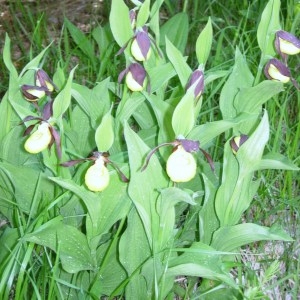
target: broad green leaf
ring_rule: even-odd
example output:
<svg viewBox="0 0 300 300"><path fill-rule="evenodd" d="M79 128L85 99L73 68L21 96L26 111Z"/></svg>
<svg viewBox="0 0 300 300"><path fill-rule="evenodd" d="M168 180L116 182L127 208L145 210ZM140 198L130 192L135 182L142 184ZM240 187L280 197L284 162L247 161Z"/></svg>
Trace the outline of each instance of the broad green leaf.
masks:
<svg viewBox="0 0 300 300"><path fill-rule="evenodd" d="M196 54L198 61L199 64L205 65L210 54L211 47L213 38L213 31L211 22L211 18L209 17L207 24L201 32L196 42Z"/></svg>
<svg viewBox="0 0 300 300"><path fill-rule="evenodd" d="M176 137L182 135L186 137L195 125L195 102L194 93L192 89L189 89L185 94L176 107L173 113L172 120L172 126Z"/></svg>
<svg viewBox="0 0 300 300"><path fill-rule="evenodd" d="M71 36L75 43L82 52L89 58L91 63L95 66L96 64L96 57L93 45L90 41L80 29L73 24L66 18L64 20L64 24L68 30Z"/></svg>
<svg viewBox="0 0 300 300"><path fill-rule="evenodd" d="M56 119L60 118L65 113L69 106L71 102L71 92L73 77L76 67L71 70L71 71L65 86L64 87L56 97L54 100L53 107L53 117Z"/></svg>
<svg viewBox="0 0 300 300"><path fill-rule="evenodd" d="M161 188L166 187L168 181L156 156L157 155L153 155L146 169L142 173L141 169L145 162L145 158L150 151L151 151L131 128L125 122L125 137L127 145L131 175L128 190L129 195L133 202L141 218L145 228L150 245L155 246L155 242L157 231L159 227L159 218L156 212L156 202L159 195L158 190Z"/></svg>
<svg viewBox="0 0 300 300"><path fill-rule="evenodd" d="M150 0L145 0L142 4L137 12L137 16L136 25L137 28L144 26L148 19L150 14Z"/></svg>
<svg viewBox="0 0 300 300"><path fill-rule="evenodd" d="M119 250L120 261L130 277L130 279L126 287L125 293L126 295L126 299L145 299L149 298L149 296L145 279L140 273L140 270L144 262L151 256L151 252L150 248L143 224L137 211L134 207L128 215L127 222L127 227L125 231L122 235L120 239ZM154 276L153 270L150 275Z"/></svg>
<svg viewBox="0 0 300 300"><path fill-rule="evenodd" d="M115 40L118 44L121 48L122 47L132 38L134 34L132 29L131 26L129 15L129 10L127 6L125 4L123 0L112 0L111 5L111 9L109 19L111 30Z"/></svg>
<svg viewBox="0 0 300 300"><path fill-rule="evenodd" d="M222 251L233 251L244 245L255 242L263 240L272 240L293 241L293 239L285 232L280 228L275 225L270 228L251 223L244 223L236 225L233 226L223 227L216 231L213 237L212 246L216 249Z"/></svg>
<svg viewBox="0 0 300 300"><path fill-rule="evenodd" d="M236 126L242 122L253 119L253 116L245 113L234 118L226 120L221 120L213 122L211 122L201 125L195 126L188 135L187 138L195 140L199 140L200 142L201 147L205 147L216 137L222 133Z"/></svg>
<svg viewBox="0 0 300 300"><path fill-rule="evenodd" d="M242 89L238 94L234 103L235 107L236 107L238 112L246 112L250 113L253 112L260 111L263 104L274 96L280 92L284 90L283 84L282 83L269 80L264 80L256 86Z"/></svg>
<svg viewBox="0 0 300 300"><path fill-rule="evenodd" d="M237 47L235 55L235 64L233 68L232 72L223 87L220 96L220 109L222 113L223 119L231 119L237 116L237 112L234 103L235 98L241 89L251 87L253 84L254 78L249 69L246 61L244 57L241 53Z"/></svg>
<svg viewBox="0 0 300 300"><path fill-rule="evenodd" d="M166 39L166 51L168 58L172 64L178 76L182 86L185 87L192 72L192 71L188 64L187 64L185 59L181 53L167 37Z"/></svg>
<svg viewBox="0 0 300 300"><path fill-rule="evenodd" d="M181 53L182 54L184 53L187 42L189 27L188 15L184 12L182 12L177 14L168 20L160 29L160 45L163 47L168 39Z"/></svg>
<svg viewBox="0 0 300 300"><path fill-rule="evenodd" d="M258 166L257 165L257 170L270 169L278 169L295 171L299 171L300 169L286 157L278 153L269 153L265 155L264 155L261 160Z"/></svg>
<svg viewBox="0 0 300 300"><path fill-rule="evenodd" d="M122 266L119 260L119 248L118 250L119 243L112 243L110 239L107 243L100 245L97 251L97 257L98 265L101 266L99 270L97 276L97 280L93 284L92 288L90 288L90 293L96 295L111 295L115 288L119 286L122 282L126 280L127 275L125 270Z"/></svg>
<svg viewBox="0 0 300 300"><path fill-rule="evenodd" d="M236 156L239 162L240 166L240 173L247 174L255 170L260 163L263 154L264 148L269 138L269 127L268 114L266 110L260 123L254 132L248 139L239 149Z"/></svg>
<svg viewBox="0 0 300 300"><path fill-rule="evenodd" d="M92 89L89 89L85 86L74 83L72 83L72 89L71 91L72 95L81 107L87 114L90 118L91 124L94 129L96 129L101 120L103 116L109 109L111 104L110 103L109 92L108 87L110 78L108 78L96 84L96 86Z"/></svg>
<svg viewBox="0 0 300 300"><path fill-rule="evenodd" d="M26 241L32 242L49 248L56 252L59 256L63 267L67 272L74 273L84 270L93 270L95 267L95 263L92 258L86 237L82 232L71 226L63 224L61 217L57 217L42 225L35 231L29 234L27 234L22 238Z"/></svg>
<svg viewBox="0 0 300 300"><path fill-rule="evenodd" d="M258 26L257 32L257 36L258 44L264 56L274 56L275 54L274 43L274 39L276 31L281 29L279 14L280 16L280 0L269 0L261 16L261 19Z"/></svg>
<svg viewBox="0 0 300 300"><path fill-rule="evenodd" d="M190 195L186 192L178 188L174 187L170 187L162 190L161 193L161 197L158 202L157 209L160 219L160 238L159 240L160 244L159 249L164 249L168 244L172 244L174 235L175 234L174 230L175 222L175 210L174 208L177 203L181 202L185 202L191 205L195 205L196 204Z"/></svg>
<svg viewBox="0 0 300 300"><path fill-rule="evenodd" d="M195 242L189 249L194 249L205 250L209 252L185 252L179 256L169 261L169 266L167 272L167 276L194 276L206 278L214 280L222 281L233 287L237 287L234 281L224 270L223 272L224 267L223 263L219 254L214 254L215 249L205 244L199 242ZM210 255L209 250L213 251Z"/></svg>
<svg viewBox="0 0 300 300"><path fill-rule="evenodd" d="M114 121L111 112L112 106L110 110L110 111L105 114L102 119L100 124L96 130L95 135L95 139L98 151L103 152L107 152L112 145L114 141Z"/></svg>
<svg viewBox="0 0 300 300"><path fill-rule="evenodd" d="M202 207L199 213L199 233L201 242L209 245L211 243L212 235L215 230L219 228L219 221L216 214L215 207L215 199L217 188L209 179L209 178L202 173L202 177L204 182L205 191L205 195Z"/></svg>

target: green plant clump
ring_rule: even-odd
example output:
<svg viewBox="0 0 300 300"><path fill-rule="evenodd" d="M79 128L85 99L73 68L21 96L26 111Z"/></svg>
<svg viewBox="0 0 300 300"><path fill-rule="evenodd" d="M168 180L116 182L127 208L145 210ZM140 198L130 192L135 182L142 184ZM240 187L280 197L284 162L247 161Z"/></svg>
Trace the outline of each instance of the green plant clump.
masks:
<svg viewBox="0 0 300 300"><path fill-rule="evenodd" d="M53 72L46 72L47 54L55 45L51 44L18 71L12 59L10 37L6 35L2 58L9 74L9 84L0 104L0 207L1 220L0 251L0 299L266 299L266 285L279 269L279 261L274 261L266 272L264 280L252 279L245 281L241 247L260 241L294 241L281 225L266 226L257 217L256 222L249 222L245 216L251 212L264 187L272 184L264 180L271 170L299 171L297 165L281 153L269 121L274 121L269 102L281 103L282 99L296 94L299 88L292 61L299 58L300 42L296 35L282 29L280 0L269 0L263 10L256 29L257 52L249 66L245 51L236 45L230 54L231 60L225 64L221 63L222 32L217 41L214 31L218 26L213 15L206 19L206 24L198 34L194 44L188 43L189 21L185 8L161 25L160 12L173 8L170 1L133 1L129 8L123 0L111 0L109 25L96 27L89 39L67 19L65 25L77 47L89 62L97 80L88 85L76 82L76 71L82 70L80 63L68 72L57 63ZM191 57L185 57L187 44ZM224 55L228 57L228 49L224 49Z"/></svg>

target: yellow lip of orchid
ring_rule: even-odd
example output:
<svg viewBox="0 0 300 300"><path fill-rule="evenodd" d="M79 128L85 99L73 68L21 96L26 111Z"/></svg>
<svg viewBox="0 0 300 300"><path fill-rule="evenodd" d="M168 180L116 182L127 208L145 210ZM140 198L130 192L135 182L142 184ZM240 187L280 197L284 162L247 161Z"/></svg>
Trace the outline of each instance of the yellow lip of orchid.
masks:
<svg viewBox="0 0 300 300"><path fill-rule="evenodd" d="M182 146L178 146L178 147L169 157L167 161L167 165L166 167L167 173L171 180L175 182L187 182L194 178L196 174L196 170L197 166L195 159L192 154L186 151Z"/></svg>
<svg viewBox="0 0 300 300"><path fill-rule="evenodd" d="M50 143L52 139L52 137L51 133L49 129L49 124L45 122L44 122L39 125L37 130L33 133L30 136L26 141L24 147L27 152L34 154L38 153L46 149Z"/></svg>
<svg viewBox="0 0 300 300"><path fill-rule="evenodd" d="M89 190L94 192L98 192L102 191L108 186L110 178L109 172L102 157L100 156L95 162L87 171L85 175L85 183Z"/></svg>
<svg viewBox="0 0 300 300"><path fill-rule="evenodd" d="M268 72L270 76L271 76L273 80L275 80L279 81L283 83L286 83L290 81L290 77L288 76L283 75L280 71L275 65L271 64L269 67Z"/></svg>
<svg viewBox="0 0 300 300"><path fill-rule="evenodd" d="M144 61L149 59L152 51L151 52L151 48L150 47L147 53L146 57L143 55L141 50L136 39L134 39L131 45L131 53L134 58L138 61Z"/></svg>

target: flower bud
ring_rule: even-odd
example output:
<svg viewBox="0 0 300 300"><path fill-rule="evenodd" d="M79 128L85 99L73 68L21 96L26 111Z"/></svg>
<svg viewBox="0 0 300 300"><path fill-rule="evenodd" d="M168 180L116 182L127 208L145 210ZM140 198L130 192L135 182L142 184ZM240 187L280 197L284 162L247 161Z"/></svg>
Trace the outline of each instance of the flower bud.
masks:
<svg viewBox="0 0 300 300"><path fill-rule="evenodd" d="M102 191L107 187L109 183L110 177L109 173L102 156L100 156L95 162L87 171L85 175L85 183L89 190L94 192L98 192Z"/></svg>
<svg viewBox="0 0 300 300"><path fill-rule="evenodd" d="M129 67L127 71L127 74L125 80L126 83L128 88L132 91L136 92L141 91L145 88L147 79L146 80L147 75L145 70L140 64L136 63L132 63Z"/></svg>
<svg viewBox="0 0 300 300"><path fill-rule="evenodd" d="M170 155L167 161L166 170L168 175L172 181L177 182L185 182L189 181L195 177L197 165L195 159L192 154L188 152L180 145L179 145L175 151Z"/></svg>
<svg viewBox="0 0 300 300"><path fill-rule="evenodd" d="M239 150L240 146L245 143L248 138L248 136L243 134L239 135L241 136L237 136L231 139L230 141L230 145L234 154L236 155L238 150Z"/></svg>
<svg viewBox="0 0 300 300"><path fill-rule="evenodd" d="M204 89L204 75L202 70L198 69L192 73L192 74L187 84L186 89L187 90L191 89L192 88L194 92L195 99L198 99L201 95Z"/></svg>
<svg viewBox="0 0 300 300"><path fill-rule="evenodd" d="M275 47L278 53L282 56L285 54L290 55L294 55L300 53L300 41L297 37L290 33L282 30L280 30L276 32L275 39Z"/></svg>
<svg viewBox="0 0 300 300"><path fill-rule="evenodd" d="M21 88L22 93L26 100L31 101L36 101L42 98L46 95L46 91L48 91L48 89L44 87L38 86L26 85L22 85Z"/></svg>
<svg viewBox="0 0 300 300"><path fill-rule="evenodd" d="M53 92L56 87L52 80L50 79L48 75L44 70L40 69L38 70L37 71L35 77L36 84L37 86L46 88L48 92Z"/></svg>
<svg viewBox="0 0 300 300"><path fill-rule="evenodd" d="M265 76L269 79L271 80L275 80L285 83L289 82L291 78L291 74L290 71L286 65L277 59L273 59L275 58L269 60L264 69Z"/></svg>
<svg viewBox="0 0 300 300"><path fill-rule="evenodd" d="M138 61L143 61L148 60L151 54L151 42L149 37L147 31L142 30L137 32L132 42L131 47L131 53L134 58Z"/></svg>
<svg viewBox="0 0 300 300"><path fill-rule="evenodd" d="M51 142L52 138L52 137L51 133L49 129L49 124L45 122L44 122L39 125L37 130L33 133L30 136L26 141L24 147L27 152L34 154L38 153L46 149Z"/></svg>
<svg viewBox="0 0 300 300"><path fill-rule="evenodd" d="M131 22L131 28L134 29L136 24L136 11L135 9L131 9L129 12L130 24Z"/></svg>

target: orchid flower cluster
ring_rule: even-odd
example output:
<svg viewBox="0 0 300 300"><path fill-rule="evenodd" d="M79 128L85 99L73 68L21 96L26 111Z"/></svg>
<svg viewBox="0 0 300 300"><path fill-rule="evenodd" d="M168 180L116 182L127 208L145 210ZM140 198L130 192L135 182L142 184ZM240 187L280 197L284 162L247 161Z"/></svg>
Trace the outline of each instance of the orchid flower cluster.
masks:
<svg viewBox="0 0 300 300"><path fill-rule="evenodd" d="M287 65L288 55L295 55L300 53L300 40L296 37L290 33L282 30L276 31L274 45L277 52L283 60L281 60L274 58L270 59L266 65L264 69L265 76L269 79L279 81L283 83L287 83L287 82L291 81L294 86L299 90L300 89L299 85L296 81L292 76L291 72Z"/></svg>
<svg viewBox="0 0 300 300"><path fill-rule="evenodd" d="M22 120L22 124L36 119L36 123L27 127L24 133L24 136L30 135L23 146L28 153L36 154L41 152L47 148L50 150L53 144L55 143L58 157L61 157L61 147L60 136L55 127L53 120L51 120L53 113L52 106L53 108L53 102L51 95L57 88L46 72L42 69L38 69L35 74L35 85L22 85L21 88L22 93L25 99L33 104L37 111L41 116L35 116L29 115ZM43 99L46 99L46 103L43 105ZM32 133L36 126L38 125L36 130Z"/></svg>

